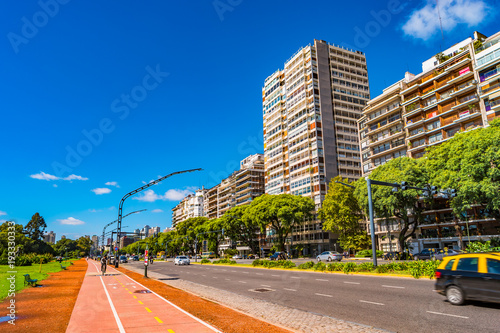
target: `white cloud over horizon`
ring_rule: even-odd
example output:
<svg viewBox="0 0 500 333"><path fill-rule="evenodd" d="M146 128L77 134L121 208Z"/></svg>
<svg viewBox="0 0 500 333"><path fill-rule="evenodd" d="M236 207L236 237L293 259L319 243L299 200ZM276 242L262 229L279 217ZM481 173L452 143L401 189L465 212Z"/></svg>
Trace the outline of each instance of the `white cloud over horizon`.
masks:
<svg viewBox="0 0 500 333"><path fill-rule="evenodd" d="M119 186L117 182L111 181L113 182L106 182L105 185L110 186L114 186L118 188L119 188Z"/></svg>
<svg viewBox="0 0 500 333"><path fill-rule="evenodd" d="M0 211L0 216L6 215L8 214L4 211Z"/></svg>
<svg viewBox="0 0 500 333"><path fill-rule="evenodd" d="M97 195L99 195L106 194L111 192L111 189L107 188L97 188L90 190L93 192Z"/></svg>
<svg viewBox="0 0 500 333"><path fill-rule="evenodd" d="M451 31L459 24L465 24L469 27L475 26L483 21L487 13L488 5L486 0L442 0L438 2L439 6L439 14L435 0L427 0L425 6L412 12L408 20L402 27L405 34L414 38L425 40L429 39L441 31L439 17L441 17L443 31L447 32Z"/></svg>
<svg viewBox="0 0 500 333"><path fill-rule="evenodd" d="M30 175L31 178L36 179L49 181L62 180L68 181L79 180L84 181L88 180L88 178L73 174L70 175L66 177L59 177L43 172L39 172L38 174L34 174Z"/></svg>
<svg viewBox="0 0 500 333"><path fill-rule="evenodd" d="M66 219L58 219L57 221L61 222L60 223L60 224L67 225L80 225L85 224L85 222L74 218L72 217L70 217Z"/></svg>
<svg viewBox="0 0 500 333"><path fill-rule="evenodd" d="M147 190L141 195L132 199L147 202L153 202L158 200L167 201L180 201L186 196L193 193L191 190L187 189L183 190L177 189L170 189L163 195L156 194L152 189Z"/></svg>
<svg viewBox="0 0 500 333"><path fill-rule="evenodd" d="M154 213L160 213L165 212L161 209L155 209L150 212Z"/></svg>

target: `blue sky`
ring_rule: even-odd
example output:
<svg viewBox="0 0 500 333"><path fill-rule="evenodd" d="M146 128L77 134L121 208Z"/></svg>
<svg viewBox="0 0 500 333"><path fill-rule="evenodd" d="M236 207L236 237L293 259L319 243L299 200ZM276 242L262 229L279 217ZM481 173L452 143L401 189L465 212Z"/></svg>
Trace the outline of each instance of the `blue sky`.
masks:
<svg viewBox="0 0 500 333"><path fill-rule="evenodd" d="M114 1L26 0L0 3L0 76L1 143L0 192L0 220L14 220L25 225L35 212L39 212L59 238L63 233L70 238L101 233L104 225L116 219L118 203L124 194L152 180L178 170L201 168L205 171L174 176L125 202L124 213L142 209L147 211L127 217L122 224L130 230L147 224L164 228L171 225L171 208L186 194L200 186L211 187L236 169L240 160L253 153L263 152L262 137L261 88L266 77L279 68L298 49L318 39L364 51L367 56L371 96L379 95L385 87L402 78L405 71L420 73L422 61L471 35L475 29L489 36L498 31L498 0L439 0L444 37L443 41L434 1L306 1L221 0L211 1Z"/></svg>

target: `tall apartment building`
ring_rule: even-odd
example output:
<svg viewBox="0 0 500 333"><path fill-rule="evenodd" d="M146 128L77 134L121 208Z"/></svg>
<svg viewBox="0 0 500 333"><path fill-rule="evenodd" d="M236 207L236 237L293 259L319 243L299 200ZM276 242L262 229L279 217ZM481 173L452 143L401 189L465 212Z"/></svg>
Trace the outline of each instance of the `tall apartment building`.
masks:
<svg viewBox="0 0 500 333"><path fill-rule="evenodd" d="M311 197L319 209L326 193L329 181L338 175L351 180L361 177L361 164L359 148L357 121L361 116L364 107L369 99L369 87L365 54L359 51L349 50L316 39L313 45L309 45L298 50L284 65L284 69L275 72L265 80L262 90L265 164L265 193L270 194L286 193ZM293 242L308 245L304 253L312 253L333 247L332 235L322 232L320 221L312 221L293 233Z"/></svg>
<svg viewBox="0 0 500 333"><path fill-rule="evenodd" d="M172 209L172 227L174 228L178 223L190 218L204 216L204 196L207 191L203 186L201 189L196 190L194 194L191 194L187 196L177 205Z"/></svg>
<svg viewBox="0 0 500 333"><path fill-rule="evenodd" d="M499 32L489 38L475 31L474 38L468 38L422 63L422 73L417 75L406 73L404 79L385 89L382 94L369 101L359 122L360 148L362 157L363 175L367 175L375 168L393 158L404 156L419 158L425 155L425 148L438 145L453 137L457 132L487 126L491 120L500 116L500 36ZM436 199L439 203L436 209L424 212L426 222L418 228L416 238L412 240L414 250L417 251L425 247L459 247L459 241L454 223L458 223L462 228L467 228L472 242L482 235L499 234L500 230L496 230L500 224L479 207L472 207L466 220L457 222L446 200ZM399 250L394 239L399 232L397 219L376 219L376 233L379 237L379 249L386 251Z"/></svg>
<svg viewBox="0 0 500 333"><path fill-rule="evenodd" d="M43 235L43 239L46 243L50 243L55 244L55 241L56 233L55 233L52 231L49 232Z"/></svg>

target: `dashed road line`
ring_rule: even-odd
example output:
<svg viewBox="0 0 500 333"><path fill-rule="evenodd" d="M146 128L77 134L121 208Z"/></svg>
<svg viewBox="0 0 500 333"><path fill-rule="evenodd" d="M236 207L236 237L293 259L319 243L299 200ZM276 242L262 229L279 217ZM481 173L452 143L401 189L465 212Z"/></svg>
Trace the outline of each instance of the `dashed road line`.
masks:
<svg viewBox="0 0 500 333"><path fill-rule="evenodd" d="M382 305L382 306L386 304L374 302L368 301L360 300L360 302L365 303L377 305Z"/></svg>
<svg viewBox="0 0 500 333"><path fill-rule="evenodd" d="M291 278L298 279L302 278L300 277L296 277L292 276Z"/></svg>
<svg viewBox="0 0 500 333"><path fill-rule="evenodd" d="M152 311L147 307L145 307L146 310L151 313Z"/></svg>
<svg viewBox="0 0 500 333"><path fill-rule="evenodd" d="M256 275L265 275L262 273L256 273Z"/></svg>
<svg viewBox="0 0 500 333"><path fill-rule="evenodd" d="M344 281L343 283L348 284L354 284L358 285L361 283L355 282Z"/></svg>
<svg viewBox="0 0 500 333"><path fill-rule="evenodd" d="M454 317L466 319L469 319L469 317L457 315L443 313L430 311L425 311L428 313L442 315Z"/></svg>
<svg viewBox="0 0 500 333"><path fill-rule="evenodd" d="M276 277L280 277L280 275L272 275L270 276Z"/></svg>
<svg viewBox="0 0 500 333"><path fill-rule="evenodd" d="M272 286L266 285L261 285L261 286L270 288Z"/></svg>
<svg viewBox="0 0 500 333"><path fill-rule="evenodd" d="M315 295L319 296L330 297L334 297L331 295L317 293L315 293Z"/></svg>
<svg viewBox="0 0 500 333"><path fill-rule="evenodd" d="M168 329L167 332L170 333L175 333L172 329Z"/></svg>
<svg viewBox="0 0 500 333"><path fill-rule="evenodd" d="M324 279L316 279L316 281L324 281L328 282L330 280Z"/></svg>
<svg viewBox="0 0 500 333"><path fill-rule="evenodd" d="M143 305L144 303L142 301L138 301L139 303L139 304Z"/></svg>
<svg viewBox="0 0 500 333"><path fill-rule="evenodd" d="M294 289L284 288L284 290L296 292L294 291L298 291Z"/></svg>
<svg viewBox="0 0 500 333"><path fill-rule="evenodd" d="M154 317L160 324L164 322L157 317Z"/></svg>
<svg viewBox="0 0 500 333"><path fill-rule="evenodd" d="M249 274L249 272L243 272L241 273L248 274Z"/></svg>
<svg viewBox="0 0 500 333"><path fill-rule="evenodd" d="M382 286L382 287L391 288L401 289L405 289L405 287L397 286L383 285Z"/></svg>
<svg viewBox="0 0 500 333"><path fill-rule="evenodd" d="M237 282L244 283L248 283L244 281L239 281Z"/></svg>

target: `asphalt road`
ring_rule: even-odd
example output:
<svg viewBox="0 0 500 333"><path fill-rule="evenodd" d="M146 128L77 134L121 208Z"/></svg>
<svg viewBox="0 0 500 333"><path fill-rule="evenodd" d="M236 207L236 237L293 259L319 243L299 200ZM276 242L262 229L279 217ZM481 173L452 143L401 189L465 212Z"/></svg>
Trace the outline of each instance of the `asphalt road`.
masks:
<svg viewBox="0 0 500 333"><path fill-rule="evenodd" d="M414 279L404 278L304 272L223 266L207 265L176 266L171 262L156 262L147 269L162 274L169 278L177 278L286 306L335 318L397 332L500 332L500 304L494 304L475 302L460 306L454 306L445 301L445 297L434 292L434 281L427 279ZM143 262L132 262L123 266L131 265L143 267ZM256 291L256 289L268 289L271 291Z"/></svg>

